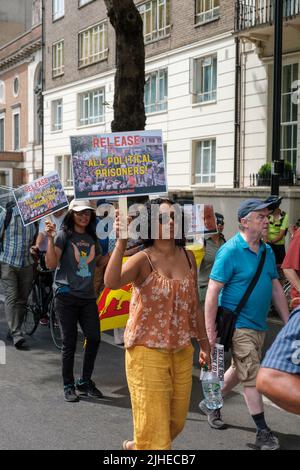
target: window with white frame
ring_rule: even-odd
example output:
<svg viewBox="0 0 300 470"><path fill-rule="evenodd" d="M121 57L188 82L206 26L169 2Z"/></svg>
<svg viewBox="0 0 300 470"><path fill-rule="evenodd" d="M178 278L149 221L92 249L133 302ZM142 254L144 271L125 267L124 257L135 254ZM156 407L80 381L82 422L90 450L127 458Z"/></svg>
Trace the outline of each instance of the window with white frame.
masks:
<svg viewBox="0 0 300 470"><path fill-rule="evenodd" d="M151 0L137 7L142 17L143 21L143 27L144 39L145 43L152 41L157 40L164 37L170 33L171 26L170 23L170 0Z"/></svg>
<svg viewBox="0 0 300 470"><path fill-rule="evenodd" d="M194 144L194 184L211 183L215 183L216 161L216 139L210 139L208 140L199 141Z"/></svg>
<svg viewBox="0 0 300 470"><path fill-rule="evenodd" d="M298 106L297 101L293 100L293 94L294 90L292 86L293 82L298 81L298 63L283 66L282 75L282 85L281 108L281 158L289 162L294 170L296 170L297 162L297 151L298 129Z"/></svg>
<svg viewBox="0 0 300 470"><path fill-rule="evenodd" d="M73 185L72 167L72 163L71 156L69 155L61 155L59 156L55 156L55 169L58 173L61 180L63 186L66 187L72 187Z"/></svg>
<svg viewBox="0 0 300 470"><path fill-rule="evenodd" d="M4 145L5 139L5 123L4 116L0 116L0 151L2 152L4 151L5 143Z"/></svg>
<svg viewBox="0 0 300 470"><path fill-rule="evenodd" d="M52 132L61 131L62 129L62 120L63 104L62 99L60 99L52 101L51 105L52 117L51 121L52 123L51 128Z"/></svg>
<svg viewBox="0 0 300 470"><path fill-rule="evenodd" d="M13 122L13 150L15 151L19 151L20 149L20 112L19 110L15 112L14 112L12 116Z"/></svg>
<svg viewBox="0 0 300 470"><path fill-rule="evenodd" d="M215 19L219 17L220 15L220 0L196 0L195 7L195 23L197 24L201 24Z"/></svg>
<svg viewBox="0 0 300 470"><path fill-rule="evenodd" d="M213 56L209 56L195 59L193 59L192 65L192 71L193 75L192 79L193 87L192 91L193 95L193 99L194 103L204 103L217 100L217 56Z"/></svg>
<svg viewBox="0 0 300 470"><path fill-rule="evenodd" d="M52 45L52 74L53 78L62 75L64 72L64 41L62 40Z"/></svg>
<svg viewBox="0 0 300 470"><path fill-rule="evenodd" d="M145 91L144 95L145 107L145 112L149 113L167 110L168 90L168 69L159 69L159 70L152 72L146 76Z"/></svg>
<svg viewBox="0 0 300 470"><path fill-rule="evenodd" d="M104 108L105 92L103 87L98 89L94 90L83 93L79 95L79 126L91 125L92 124L100 123L104 121Z"/></svg>
<svg viewBox="0 0 300 470"><path fill-rule="evenodd" d="M89 65L97 62L106 58L108 54L107 39L107 22L103 22L92 27L80 33L79 34L79 67Z"/></svg>
<svg viewBox="0 0 300 470"><path fill-rule="evenodd" d="M64 8L65 10L64 0L52 0L52 6L53 10L52 11L52 15L53 21L58 19L64 16Z"/></svg>

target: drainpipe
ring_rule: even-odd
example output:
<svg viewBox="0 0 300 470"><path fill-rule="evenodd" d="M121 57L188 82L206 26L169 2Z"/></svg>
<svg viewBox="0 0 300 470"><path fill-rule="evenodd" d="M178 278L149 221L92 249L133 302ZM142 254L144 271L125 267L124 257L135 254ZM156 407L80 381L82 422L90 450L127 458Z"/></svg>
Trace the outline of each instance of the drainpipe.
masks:
<svg viewBox="0 0 300 470"><path fill-rule="evenodd" d="M279 194L279 177L283 172L284 163L280 154L281 140L280 136L281 132L281 93L282 71L282 33L283 11L283 4L282 0L275 0L275 11L274 40L274 69L273 92L273 123L272 146L272 161L271 184L271 194L278 196Z"/></svg>
<svg viewBox="0 0 300 470"><path fill-rule="evenodd" d="M241 71L240 45L240 40L237 36L235 39L235 93L234 116L234 188L239 188L241 184L240 177L241 154L240 150L241 130Z"/></svg>
<svg viewBox="0 0 300 470"><path fill-rule="evenodd" d="M45 51L45 40L44 36L45 32L45 27L44 23L45 19L45 4L44 0L41 0L42 10L42 66L41 64L42 70L42 92L41 96L42 104L42 127L41 125L42 134L41 139L42 137L42 175L44 175L44 94L43 96L44 90L44 73Z"/></svg>

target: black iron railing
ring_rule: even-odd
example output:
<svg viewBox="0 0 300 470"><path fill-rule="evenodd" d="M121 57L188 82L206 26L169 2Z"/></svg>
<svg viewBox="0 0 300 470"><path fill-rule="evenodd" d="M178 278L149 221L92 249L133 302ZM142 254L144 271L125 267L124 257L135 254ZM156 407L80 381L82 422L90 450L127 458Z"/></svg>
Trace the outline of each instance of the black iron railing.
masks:
<svg viewBox="0 0 300 470"><path fill-rule="evenodd" d="M250 185L251 187L256 186L270 186L271 182L271 172L261 176L257 173L254 173L249 175L250 181ZM282 186L294 186L295 184L295 178L296 180L295 173L292 171L286 171L279 179L279 184Z"/></svg>
<svg viewBox="0 0 300 470"><path fill-rule="evenodd" d="M269 25L273 24L274 16L274 0L236 0L235 5L235 31L240 31L261 25ZM300 0L283 0L283 14L284 20L286 20L300 14Z"/></svg>

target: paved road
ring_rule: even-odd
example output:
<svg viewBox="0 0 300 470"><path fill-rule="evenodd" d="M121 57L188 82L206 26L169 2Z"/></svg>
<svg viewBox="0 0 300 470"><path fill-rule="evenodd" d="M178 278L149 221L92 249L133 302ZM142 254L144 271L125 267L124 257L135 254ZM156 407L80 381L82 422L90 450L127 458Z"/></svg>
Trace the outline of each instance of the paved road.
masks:
<svg viewBox="0 0 300 470"><path fill-rule="evenodd" d="M123 439L131 437L132 431L130 401L124 371L124 350L114 345L111 336L105 335L97 360L94 379L105 395L105 399L96 401L86 399L74 404L65 403L63 399L60 371L60 354L51 343L50 333L47 327L40 327L33 338L29 338L30 351L18 351L9 343L6 348L7 358L7 365L0 365L0 449L77 449L118 450ZM195 365L193 389L190 410L184 431L174 444L174 449L188 450L203 449L248 449L256 438L252 422L247 412L241 394L237 391L227 400L224 410L224 417L229 426L227 430L217 431L209 428L204 417L199 414L197 405L202 396L198 378L199 372ZM266 405L266 415L272 429L276 431L284 449L300 449L300 418L278 409L273 406ZM7 329L2 306L0 303L0 340L5 341ZM76 359L76 371L79 375L82 341L79 341ZM272 336L278 331L278 326L272 325Z"/></svg>

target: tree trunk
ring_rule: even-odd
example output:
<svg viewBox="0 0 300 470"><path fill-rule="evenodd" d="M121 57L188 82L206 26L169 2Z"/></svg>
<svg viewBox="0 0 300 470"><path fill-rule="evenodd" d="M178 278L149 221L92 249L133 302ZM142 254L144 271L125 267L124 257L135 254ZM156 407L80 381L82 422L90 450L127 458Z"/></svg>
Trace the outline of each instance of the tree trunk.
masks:
<svg viewBox="0 0 300 470"><path fill-rule="evenodd" d="M142 19L135 5L133 0L104 0L110 21L115 30L116 36L116 66L114 104L114 119L111 125L112 132L139 130L144 130L146 121L144 105L145 63L145 55L143 33L143 24Z"/></svg>

